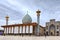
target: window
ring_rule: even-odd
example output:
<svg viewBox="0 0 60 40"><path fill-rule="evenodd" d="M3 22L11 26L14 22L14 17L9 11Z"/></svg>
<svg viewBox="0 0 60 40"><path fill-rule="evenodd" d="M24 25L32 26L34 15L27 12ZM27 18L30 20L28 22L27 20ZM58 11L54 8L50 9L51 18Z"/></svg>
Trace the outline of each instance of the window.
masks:
<svg viewBox="0 0 60 40"><path fill-rule="evenodd" d="M57 26L57 30L59 28L58 24Z"/></svg>
<svg viewBox="0 0 60 40"><path fill-rule="evenodd" d="M46 29L48 29L48 26L46 26Z"/></svg>
<svg viewBox="0 0 60 40"><path fill-rule="evenodd" d="M59 31L57 31L57 36L59 36Z"/></svg>

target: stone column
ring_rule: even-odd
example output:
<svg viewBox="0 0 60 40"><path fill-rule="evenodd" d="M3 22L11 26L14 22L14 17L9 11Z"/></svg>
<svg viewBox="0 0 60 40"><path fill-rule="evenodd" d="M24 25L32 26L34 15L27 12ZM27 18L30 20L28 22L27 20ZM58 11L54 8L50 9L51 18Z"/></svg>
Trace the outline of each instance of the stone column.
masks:
<svg viewBox="0 0 60 40"><path fill-rule="evenodd" d="M26 25L25 27L25 35L26 33Z"/></svg>
<svg viewBox="0 0 60 40"><path fill-rule="evenodd" d="M22 28L21 32L22 30L22 35L23 33L23 26L21 26Z"/></svg>
<svg viewBox="0 0 60 40"><path fill-rule="evenodd" d="M29 34L30 32L30 27L29 25L28 32Z"/></svg>
<svg viewBox="0 0 60 40"><path fill-rule="evenodd" d="M13 27L13 33L14 35L14 31L15 27Z"/></svg>
<svg viewBox="0 0 60 40"><path fill-rule="evenodd" d="M7 26L6 28L6 35L7 33Z"/></svg>
<svg viewBox="0 0 60 40"><path fill-rule="evenodd" d="M20 25L18 28L18 35L20 32Z"/></svg>

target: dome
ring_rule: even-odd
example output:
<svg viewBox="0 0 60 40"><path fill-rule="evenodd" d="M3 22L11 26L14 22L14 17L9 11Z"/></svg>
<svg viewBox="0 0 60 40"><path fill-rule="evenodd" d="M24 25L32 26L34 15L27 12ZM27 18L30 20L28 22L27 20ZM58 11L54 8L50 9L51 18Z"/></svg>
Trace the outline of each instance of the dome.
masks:
<svg viewBox="0 0 60 40"><path fill-rule="evenodd" d="M32 22L32 21L31 17L27 14L23 17L22 22L23 24L27 24Z"/></svg>

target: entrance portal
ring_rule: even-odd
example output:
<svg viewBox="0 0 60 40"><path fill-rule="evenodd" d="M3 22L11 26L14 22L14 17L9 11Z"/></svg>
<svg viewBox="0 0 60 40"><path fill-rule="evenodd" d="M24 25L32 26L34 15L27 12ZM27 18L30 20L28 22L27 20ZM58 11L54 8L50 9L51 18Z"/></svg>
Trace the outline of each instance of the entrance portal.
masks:
<svg viewBox="0 0 60 40"><path fill-rule="evenodd" d="M55 26L52 24L49 28L49 35L54 36L55 34Z"/></svg>

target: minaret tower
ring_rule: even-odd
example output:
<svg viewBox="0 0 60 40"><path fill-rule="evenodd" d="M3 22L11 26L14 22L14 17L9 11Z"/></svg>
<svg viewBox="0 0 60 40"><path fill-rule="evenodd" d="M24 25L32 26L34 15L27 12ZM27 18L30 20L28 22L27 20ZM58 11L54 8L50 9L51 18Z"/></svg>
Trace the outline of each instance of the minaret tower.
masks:
<svg viewBox="0 0 60 40"><path fill-rule="evenodd" d="M6 25L8 25L8 21L9 17L8 15L4 18L6 18Z"/></svg>
<svg viewBox="0 0 60 40"><path fill-rule="evenodd" d="M40 29L39 22L41 10L40 12L39 9L36 11L37 15L37 25L38 23L37 28L37 34L39 37L40 33Z"/></svg>

